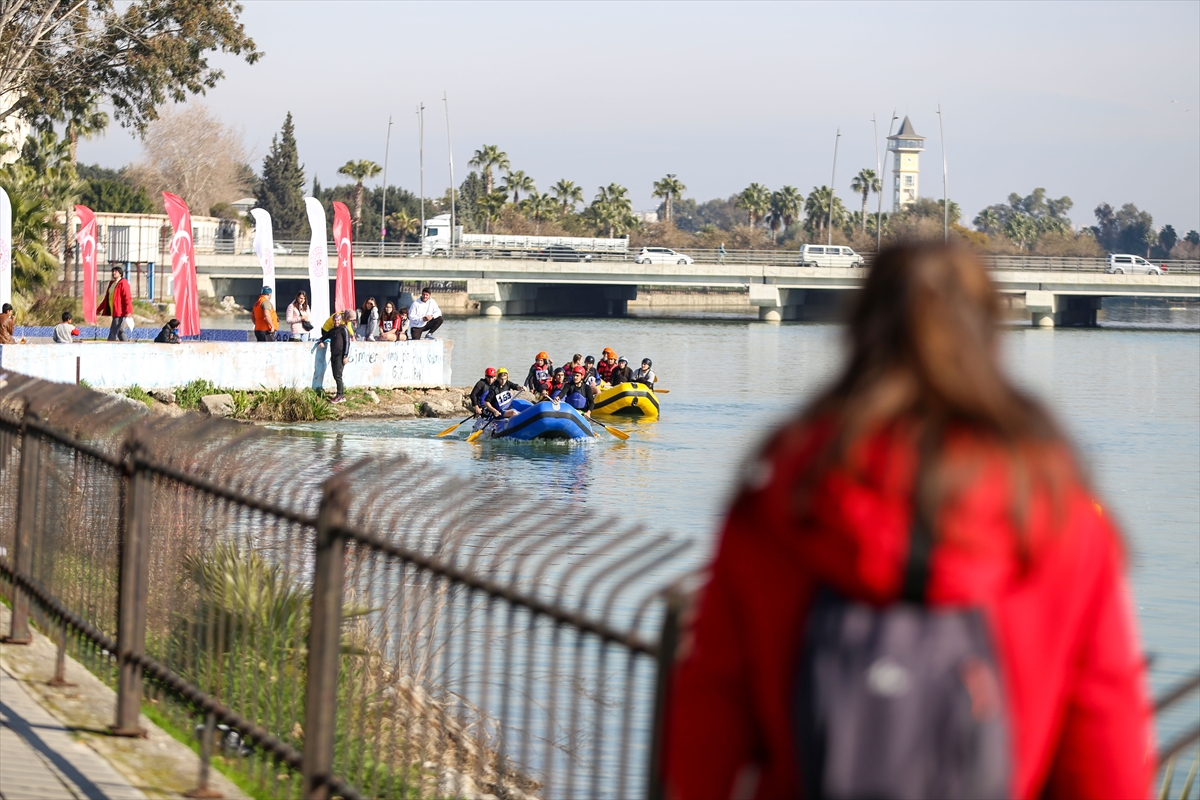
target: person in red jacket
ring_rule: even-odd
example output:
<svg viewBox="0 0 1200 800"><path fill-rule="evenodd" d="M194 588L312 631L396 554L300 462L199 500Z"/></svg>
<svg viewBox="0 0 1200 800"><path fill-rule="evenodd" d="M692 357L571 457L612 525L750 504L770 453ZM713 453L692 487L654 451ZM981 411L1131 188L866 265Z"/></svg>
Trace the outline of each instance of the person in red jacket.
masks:
<svg viewBox="0 0 1200 800"><path fill-rule="evenodd" d="M924 600L935 609L979 608L991 634L1009 728L1009 796L1017 798L1149 797L1155 761L1143 657L1134 620L1121 537L1095 499L1063 436L1045 411L1013 386L999 368L997 332L1001 318L997 296L979 258L953 245L904 245L881 253L868 276L849 327L851 354L842 377L772 438L750 467L725 521L709 576L683 637L671 683L662 753L667 798L800 798L804 783L793 713L807 617L817 591L828 591L885 610L901 596L919 463L922 477L919 503L934 535ZM834 706L831 715L854 713Z"/></svg>
<svg viewBox="0 0 1200 800"><path fill-rule="evenodd" d="M131 317L133 312L132 295L129 283L124 277L124 271L119 267L113 267L111 271L111 280L97 309L98 314L112 317L108 341L128 341L127 319Z"/></svg>

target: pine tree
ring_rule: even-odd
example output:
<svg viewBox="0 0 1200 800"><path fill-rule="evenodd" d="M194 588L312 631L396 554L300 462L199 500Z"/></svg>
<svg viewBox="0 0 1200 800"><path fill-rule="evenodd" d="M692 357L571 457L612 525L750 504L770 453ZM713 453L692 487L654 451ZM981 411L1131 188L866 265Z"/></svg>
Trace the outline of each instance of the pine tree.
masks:
<svg viewBox="0 0 1200 800"><path fill-rule="evenodd" d="M256 190L256 199L258 206L269 212L272 218L273 235L276 240L298 240L307 238L309 232L303 194L305 182L303 166L299 164L292 116L289 111L280 135L273 137L271 147L263 163L262 178Z"/></svg>

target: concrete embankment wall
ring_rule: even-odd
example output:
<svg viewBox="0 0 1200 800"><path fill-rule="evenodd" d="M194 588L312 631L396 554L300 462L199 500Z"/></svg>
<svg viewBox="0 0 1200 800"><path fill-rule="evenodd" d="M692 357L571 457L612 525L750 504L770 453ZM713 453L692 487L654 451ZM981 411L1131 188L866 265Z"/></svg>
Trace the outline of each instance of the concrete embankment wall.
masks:
<svg viewBox="0 0 1200 800"><path fill-rule="evenodd" d="M630 314L646 313L656 316L669 316L675 313L689 315L698 313L755 315L757 310L749 303L749 295L747 291L728 291L714 292L692 291L668 291L639 289L637 299L628 301L627 310Z"/></svg>
<svg viewBox="0 0 1200 800"><path fill-rule="evenodd" d="M60 383L75 383L77 377L96 388L126 388L136 385L146 389L181 387L196 379L206 379L219 388L250 390L305 387L335 389L335 384L328 363L328 350L313 343L272 342L268 343L199 342L174 345L99 342L64 345L48 344L0 345L0 368ZM416 342L356 342L351 345L350 360L345 366L344 381L348 387L377 388L426 388L450 385L452 341L424 340Z"/></svg>

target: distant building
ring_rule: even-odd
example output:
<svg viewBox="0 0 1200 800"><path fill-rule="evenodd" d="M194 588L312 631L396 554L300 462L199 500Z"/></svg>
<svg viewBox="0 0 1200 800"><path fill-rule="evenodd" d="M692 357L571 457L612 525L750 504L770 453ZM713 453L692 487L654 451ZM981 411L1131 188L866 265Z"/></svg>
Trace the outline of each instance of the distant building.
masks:
<svg viewBox="0 0 1200 800"><path fill-rule="evenodd" d="M919 196L919 153L924 150L925 137L917 135L907 115L898 132L889 138L888 150L894 153L893 172L894 177L893 196L893 211L900 211L903 207L916 201Z"/></svg>
<svg viewBox="0 0 1200 800"><path fill-rule="evenodd" d="M659 216L657 210L650 210L648 211L635 211L634 214L642 223L647 224L657 223L659 220Z"/></svg>
<svg viewBox="0 0 1200 800"><path fill-rule="evenodd" d="M251 210L257 206L257 199L254 197L245 197L230 204L240 214L244 216L248 215Z"/></svg>

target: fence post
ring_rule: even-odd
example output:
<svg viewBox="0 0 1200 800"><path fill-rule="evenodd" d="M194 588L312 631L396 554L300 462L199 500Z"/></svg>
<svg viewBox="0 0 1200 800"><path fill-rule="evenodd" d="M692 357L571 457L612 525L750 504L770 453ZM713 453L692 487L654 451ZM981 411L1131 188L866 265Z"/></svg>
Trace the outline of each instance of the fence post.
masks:
<svg viewBox="0 0 1200 800"><path fill-rule="evenodd" d="M42 437L38 432L30 432L28 422L39 419L39 412L32 401L27 400L20 429L21 447L21 459L19 477L17 516L12 563L15 573L28 579L32 578L33 540L36 533L37 503ZM6 644L28 644L32 640L28 620L30 596L19 583L14 581L9 635L3 639Z"/></svg>
<svg viewBox="0 0 1200 800"><path fill-rule="evenodd" d="M117 648L118 674L116 722L112 728L114 734L124 736L142 736L146 733L139 725L140 706L143 696L142 665L136 660L144 655L148 586L151 477L138 463L144 453L139 431L135 429L124 446L124 476L121 482L121 506L120 554L117 621Z"/></svg>
<svg viewBox="0 0 1200 800"><path fill-rule="evenodd" d="M675 588L665 594L666 606L658 648L653 727L652 731L649 778L647 796L648 800L663 800L665 796L665 777L662 771L664 753L662 751L671 673L673 669L680 636L680 620L686 604L685 596Z"/></svg>
<svg viewBox="0 0 1200 800"><path fill-rule="evenodd" d="M324 482L317 523L308 653L302 774L303 782L302 797L308 800L329 800L332 794L328 779L332 776L336 728L341 616L344 584L345 528L350 499L350 486L343 476L338 475Z"/></svg>

